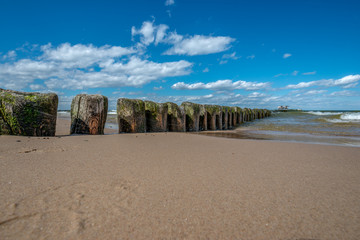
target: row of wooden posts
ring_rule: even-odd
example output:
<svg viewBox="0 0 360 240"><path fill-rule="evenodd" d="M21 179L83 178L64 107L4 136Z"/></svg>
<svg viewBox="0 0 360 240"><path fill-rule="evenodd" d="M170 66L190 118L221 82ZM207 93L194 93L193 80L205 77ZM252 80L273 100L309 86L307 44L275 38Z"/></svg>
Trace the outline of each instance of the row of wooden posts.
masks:
<svg viewBox="0 0 360 240"><path fill-rule="evenodd" d="M264 109L254 109L213 105L205 105L188 102L184 102L180 106L172 102L160 103L135 99L120 98L117 102L117 120L120 133L170 132L184 132L214 130L225 130L230 129L244 122L271 116L271 111ZM73 99L71 107L71 117L72 121L71 128L71 133L76 133L81 134L85 133L94 134L103 134L108 110L107 108L108 104L106 97L101 95L90 95L80 94Z"/></svg>
<svg viewBox="0 0 360 240"><path fill-rule="evenodd" d="M213 105L207 105L185 102L180 105L171 102L163 103L133 99L120 98L117 102L117 120L120 133L166 132L176 132L197 131L214 130L223 130L230 129L244 122L262 118L270 116L271 112L265 109L254 109ZM55 136L58 102L58 96L53 93L30 93L1 89L0 87L0 135L7 134L13 135L36 136ZM107 116L108 108L108 98L101 95L78 94L72 101L71 108L71 121L70 134L103 134Z"/></svg>

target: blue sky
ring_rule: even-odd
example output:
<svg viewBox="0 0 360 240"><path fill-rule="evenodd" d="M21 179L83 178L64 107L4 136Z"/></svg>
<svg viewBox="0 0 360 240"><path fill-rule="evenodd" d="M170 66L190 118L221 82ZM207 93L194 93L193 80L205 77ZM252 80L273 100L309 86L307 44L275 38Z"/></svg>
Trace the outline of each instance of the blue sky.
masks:
<svg viewBox="0 0 360 240"><path fill-rule="evenodd" d="M115 109L116 99L121 97L145 99L160 102L172 101L178 103L186 101L208 104L274 109L279 105L288 105L292 108L328 110L339 109L360 110L360 1L285 0L281 1L177 0L142 1L138 0L124 1L32 1L0 0L0 88L25 91L56 92L60 98L59 109L69 109L72 98L78 93L103 94L109 98L111 109Z"/></svg>

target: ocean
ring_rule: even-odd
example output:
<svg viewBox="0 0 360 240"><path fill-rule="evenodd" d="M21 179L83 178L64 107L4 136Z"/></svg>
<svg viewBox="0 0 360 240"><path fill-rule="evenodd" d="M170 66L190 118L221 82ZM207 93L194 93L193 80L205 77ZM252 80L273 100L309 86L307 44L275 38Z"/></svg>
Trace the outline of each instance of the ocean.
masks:
<svg viewBox="0 0 360 240"><path fill-rule="evenodd" d="M255 139L279 141L294 142L301 142L317 144L321 144L338 145L360 147L360 111L289 111L287 112L273 112L271 117L244 123L232 130L199 132L198 134L202 134L211 136L244 139ZM107 122L105 128L118 129L116 121L116 110L108 112ZM70 111L58 111L58 117L66 118L70 119Z"/></svg>
<svg viewBox="0 0 360 240"><path fill-rule="evenodd" d="M294 142L303 142L319 144L344 145L360 147L360 111L289 111L287 112L273 112L271 117L263 119L259 119L251 122L244 123L229 133L222 132L220 136L227 137L240 138L257 139Z"/></svg>

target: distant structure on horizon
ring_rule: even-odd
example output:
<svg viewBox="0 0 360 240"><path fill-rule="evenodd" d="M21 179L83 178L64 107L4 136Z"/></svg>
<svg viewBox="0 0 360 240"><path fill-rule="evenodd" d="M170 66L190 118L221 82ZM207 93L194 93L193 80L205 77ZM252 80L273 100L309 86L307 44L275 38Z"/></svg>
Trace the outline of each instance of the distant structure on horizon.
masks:
<svg viewBox="0 0 360 240"><path fill-rule="evenodd" d="M281 110L288 110L288 107L290 106L278 106L278 108L276 109Z"/></svg>

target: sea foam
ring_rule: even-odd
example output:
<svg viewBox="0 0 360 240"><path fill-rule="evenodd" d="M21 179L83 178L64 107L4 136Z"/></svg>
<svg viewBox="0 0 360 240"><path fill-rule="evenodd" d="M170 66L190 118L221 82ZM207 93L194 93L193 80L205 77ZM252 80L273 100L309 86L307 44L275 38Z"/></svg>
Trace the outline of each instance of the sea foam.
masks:
<svg viewBox="0 0 360 240"><path fill-rule="evenodd" d="M318 111L314 112L315 111L310 111L308 112L304 112L306 113L314 115L322 116L331 115L339 115L343 113L341 112L322 112Z"/></svg>
<svg viewBox="0 0 360 240"><path fill-rule="evenodd" d="M340 118L340 119L345 120L356 121L360 121L360 114L359 112L356 112L352 113L346 113L341 115Z"/></svg>
<svg viewBox="0 0 360 240"><path fill-rule="evenodd" d="M333 123L360 123L360 114L359 112L356 112L352 113L345 113L341 114L340 119L324 119L327 121Z"/></svg>

